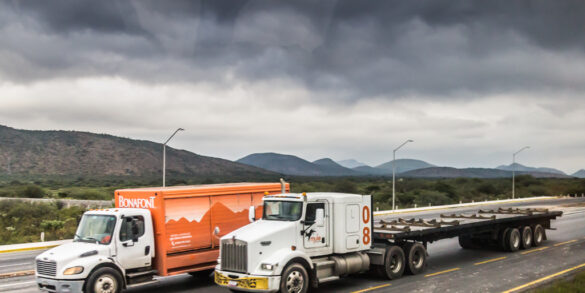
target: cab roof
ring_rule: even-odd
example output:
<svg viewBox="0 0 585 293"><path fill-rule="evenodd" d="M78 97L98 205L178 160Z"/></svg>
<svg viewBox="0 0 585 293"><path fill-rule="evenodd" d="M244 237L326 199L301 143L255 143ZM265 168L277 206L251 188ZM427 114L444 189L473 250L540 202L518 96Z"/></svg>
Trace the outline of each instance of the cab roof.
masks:
<svg viewBox="0 0 585 293"><path fill-rule="evenodd" d="M355 202L357 203L362 202L362 197L366 195L344 193L326 192L316 192L312 193L290 193L284 194L266 195L263 199L270 200L303 200L305 195L307 197L307 201L311 202L321 200L325 200L336 203L342 203Z"/></svg>

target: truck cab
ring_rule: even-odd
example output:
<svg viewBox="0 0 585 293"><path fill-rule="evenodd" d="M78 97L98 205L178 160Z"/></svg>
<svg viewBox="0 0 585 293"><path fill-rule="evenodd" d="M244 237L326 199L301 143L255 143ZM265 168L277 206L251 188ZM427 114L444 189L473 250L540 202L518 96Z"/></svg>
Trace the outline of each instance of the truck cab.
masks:
<svg viewBox="0 0 585 293"><path fill-rule="evenodd" d="M82 217L72 243L65 244L47 251L36 257L37 275L37 281L40 289L52 292L80 292L86 290L93 292L118 292L124 284L134 277L148 273L153 274L150 270L155 251L152 219L149 209L121 208L87 211Z"/></svg>
<svg viewBox="0 0 585 293"><path fill-rule="evenodd" d="M233 290L255 291L305 292L309 285L314 287L321 283L339 278L344 275L369 270L369 260L365 252L371 248L371 196L365 195L334 193L310 193L273 195L263 197L263 218L221 237L220 255L215 275L215 283Z"/></svg>

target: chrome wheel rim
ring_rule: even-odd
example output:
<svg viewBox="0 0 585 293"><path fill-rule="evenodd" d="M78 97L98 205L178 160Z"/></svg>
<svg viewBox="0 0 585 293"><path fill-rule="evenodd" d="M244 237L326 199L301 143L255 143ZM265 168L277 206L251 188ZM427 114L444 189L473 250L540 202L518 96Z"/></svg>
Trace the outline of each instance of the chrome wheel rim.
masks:
<svg viewBox="0 0 585 293"><path fill-rule="evenodd" d="M519 247L520 241L519 236L518 238L518 234L517 236L515 232L512 237L513 237L512 242L513 247L515 248Z"/></svg>
<svg viewBox="0 0 585 293"><path fill-rule="evenodd" d="M542 234L539 229L538 232L536 234L536 238L535 238L537 243L540 243L542 240Z"/></svg>
<svg viewBox="0 0 585 293"><path fill-rule="evenodd" d="M113 293L117 291L117 282L115 278L111 275L107 274L99 277L96 281L94 285L94 292L101 293Z"/></svg>
<svg viewBox="0 0 585 293"><path fill-rule="evenodd" d="M301 273L301 272L295 270L290 273L287 277L286 284L287 292L292 293L294 293L301 292L304 285L304 279Z"/></svg>
<svg viewBox="0 0 585 293"><path fill-rule="evenodd" d="M415 251L413 255L412 261L412 265L416 268L418 268L422 266L422 261L423 259L419 251Z"/></svg>
<svg viewBox="0 0 585 293"><path fill-rule="evenodd" d="M397 273L400 271L402 264L401 260L399 259L398 255L393 255L391 258L390 269L393 273Z"/></svg>

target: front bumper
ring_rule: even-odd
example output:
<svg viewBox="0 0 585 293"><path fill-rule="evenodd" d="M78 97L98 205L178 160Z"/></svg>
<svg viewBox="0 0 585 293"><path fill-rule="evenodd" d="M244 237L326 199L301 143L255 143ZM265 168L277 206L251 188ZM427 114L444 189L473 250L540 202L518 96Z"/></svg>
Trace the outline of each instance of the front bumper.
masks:
<svg viewBox="0 0 585 293"><path fill-rule="evenodd" d="M44 292L59 293L81 293L84 285L84 280L59 280L51 279L40 277L36 277L36 281L39 289Z"/></svg>
<svg viewBox="0 0 585 293"><path fill-rule="evenodd" d="M234 290L250 292L275 292L279 289L281 277L279 276L264 276L245 274L230 272L216 270L214 274L214 279L216 284Z"/></svg>

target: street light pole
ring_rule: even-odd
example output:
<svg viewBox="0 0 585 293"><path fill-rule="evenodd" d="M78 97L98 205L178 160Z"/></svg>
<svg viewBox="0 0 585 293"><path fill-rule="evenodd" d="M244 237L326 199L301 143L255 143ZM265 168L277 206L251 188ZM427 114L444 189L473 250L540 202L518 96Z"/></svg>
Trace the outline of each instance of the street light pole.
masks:
<svg viewBox="0 0 585 293"><path fill-rule="evenodd" d="M512 199L515 199L515 171L516 167L515 162L515 158L517 154L526 149L530 148L529 146L525 146L513 154L512 174Z"/></svg>
<svg viewBox="0 0 585 293"><path fill-rule="evenodd" d="M393 150L393 157L392 166L393 170L392 185L392 210L395 210L395 183L396 163L396 151L397 151L406 144L414 141L409 139L400 145L400 146Z"/></svg>
<svg viewBox="0 0 585 293"><path fill-rule="evenodd" d="M166 185L166 146L169 141L174 137L176 133L180 131L184 131L184 129L183 128L179 128L164 142L163 147L163 185L161 186L165 187Z"/></svg>

